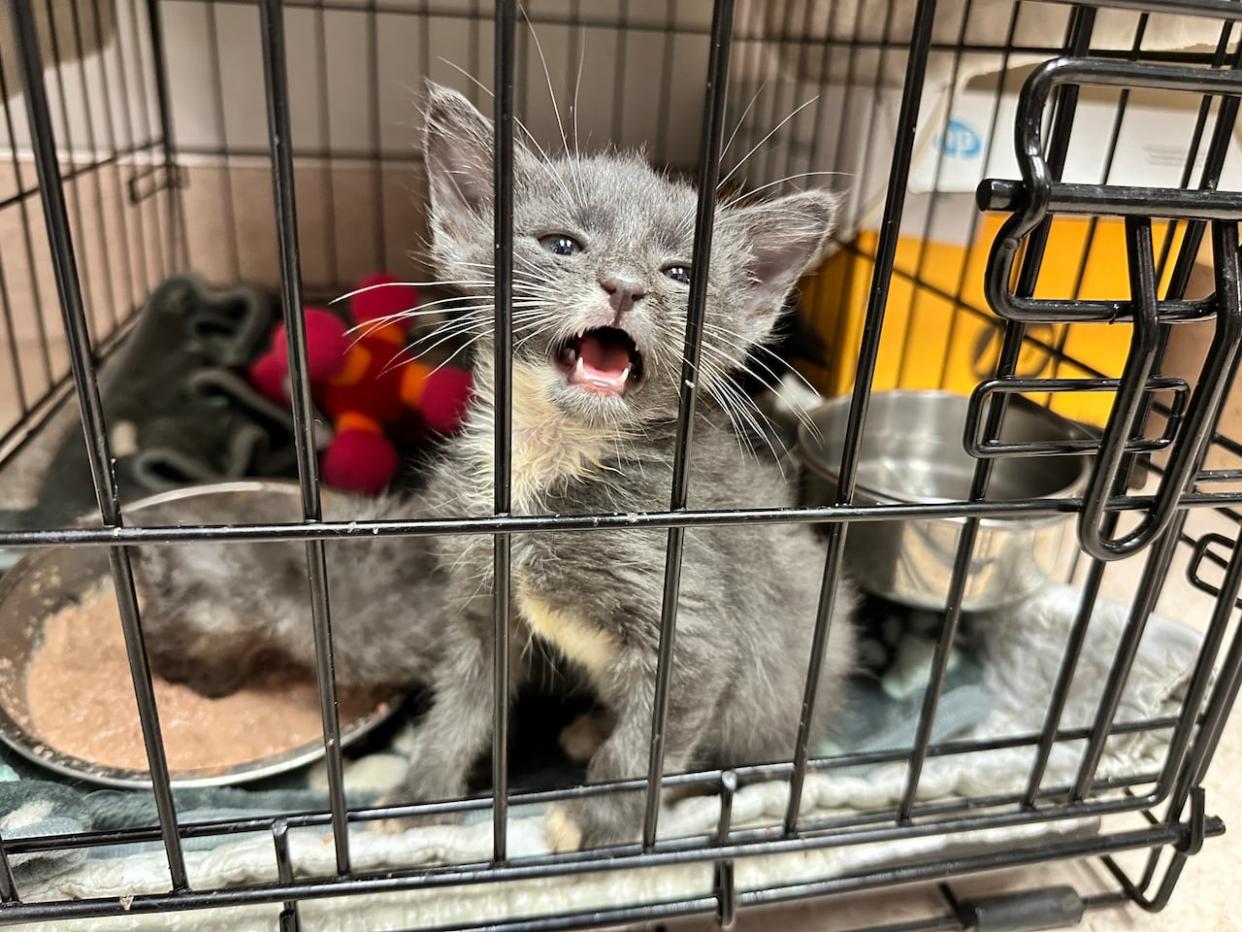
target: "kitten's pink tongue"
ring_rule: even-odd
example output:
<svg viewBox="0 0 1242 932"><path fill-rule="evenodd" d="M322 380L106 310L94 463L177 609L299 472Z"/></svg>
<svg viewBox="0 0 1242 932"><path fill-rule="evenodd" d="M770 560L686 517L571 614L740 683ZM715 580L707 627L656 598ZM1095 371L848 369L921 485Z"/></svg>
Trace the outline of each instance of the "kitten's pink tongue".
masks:
<svg viewBox="0 0 1242 932"><path fill-rule="evenodd" d="M620 345L606 345L591 333L582 337L577 349L578 357L570 379L570 383L582 385L591 390L607 394L622 394L625 390L631 363L629 349Z"/></svg>

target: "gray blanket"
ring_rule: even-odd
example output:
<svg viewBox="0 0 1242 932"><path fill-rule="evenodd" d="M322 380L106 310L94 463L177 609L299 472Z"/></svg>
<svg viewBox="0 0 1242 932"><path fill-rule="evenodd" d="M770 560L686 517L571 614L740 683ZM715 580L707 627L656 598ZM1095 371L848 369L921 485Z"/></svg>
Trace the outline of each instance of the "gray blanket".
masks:
<svg viewBox="0 0 1242 932"><path fill-rule="evenodd" d="M816 749L819 754L906 748L912 742L940 618L929 613L909 612L876 600L865 603L859 621L864 663L851 685L850 711L829 745ZM6 839L153 825L158 822L153 797L149 792L102 789L63 780L0 748L0 832ZM233 788L175 790L174 794L180 822L184 823L328 808L319 769L310 768L261 789ZM987 716L990 701L981 686L982 671L975 649L966 643L954 649L934 733L937 741L966 732ZM89 857L124 857L144 847L130 845L16 855L11 866L19 883L46 879ZM349 799L352 806L368 806L394 775L404 759L386 748L350 764ZM201 838L186 841L191 850L219 845L219 839Z"/></svg>

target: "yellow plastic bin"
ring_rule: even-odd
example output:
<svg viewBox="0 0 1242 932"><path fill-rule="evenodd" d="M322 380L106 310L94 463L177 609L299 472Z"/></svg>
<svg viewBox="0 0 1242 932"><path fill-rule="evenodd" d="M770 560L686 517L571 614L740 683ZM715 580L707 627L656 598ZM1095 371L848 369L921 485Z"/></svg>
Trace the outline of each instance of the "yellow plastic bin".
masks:
<svg viewBox="0 0 1242 932"><path fill-rule="evenodd" d="M979 382L994 375L1002 332L983 295L983 277L989 249L1004 216L983 215L972 246L920 240L916 235L900 237L873 384L874 390L942 388L968 395ZM801 309L828 347L826 367L807 372L822 394L833 396L850 390L853 384L874 263L877 233L868 229L827 259L821 269L802 284ZM1090 219L1063 217L1054 221L1035 296L1124 299L1129 293L1123 220L1099 219L1092 235ZM1132 328L1127 324L1030 325L1017 371L1022 377L1087 377L1096 373L1057 356L1055 349L1108 377L1119 376L1129 348ZM1106 421L1114 396L1108 392L1056 393L1051 409L1069 417L1101 426ZM1157 262L1170 224L1157 222L1153 231ZM1166 288L1173 262L1168 261L1160 288ZM1174 257L1184 227L1174 228ZM1044 403L1048 393L1032 393L1031 399ZM1081 262L1091 237L1085 269Z"/></svg>

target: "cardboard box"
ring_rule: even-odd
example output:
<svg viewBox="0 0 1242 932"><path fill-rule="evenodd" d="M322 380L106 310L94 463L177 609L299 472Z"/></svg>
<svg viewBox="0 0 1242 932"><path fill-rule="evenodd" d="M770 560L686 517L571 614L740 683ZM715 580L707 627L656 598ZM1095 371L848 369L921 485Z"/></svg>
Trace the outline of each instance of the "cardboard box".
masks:
<svg viewBox="0 0 1242 932"><path fill-rule="evenodd" d="M1110 147L1121 90L1086 86L1080 92L1063 178L1067 182L1122 184L1180 188L1189 146L1198 117L1201 95L1138 88L1130 90L1114 148ZM1032 69L1024 68L1011 71L1003 81L1004 89L998 107L995 96L1003 77L995 73L980 75L966 82L953 97L952 106L928 147L912 165L909 184L911 192L973 192L983 178L1020 178L1013 140L1018 90ZM1221 178L1221 189L1238 189L1242 184L1242 126L1236 126ZM1206 156L1206 136L1190 177L1198 179ZM988 152L988 140L995 140Z"/></svg>
<svg viewBox="0 0 1242 932"><path fill-rule="evenodd" d="M1192 388L1197 384L1204 360L1215 331L1215 320L1183 324L1172 328L1162 367L1162 374L1184 378ZM1236 380L1225 402L1217 428L1218 435L1242 444L1242 386ZM1236 469L1242 467L1242 457L1218 442L1209 448L1205 462L1206 469ZM1200 297L1211 293L1213 289L1212 273L1209 267L1202 265L1197 268L1188 290L1190 296ZM1205 485L1203 491L1224 491L1238 488L1236 483ZM1157 464L1163 466L1168 462L1168 452L1164 451L1152 457ZM1152 415L1156 425L1147 428L1148 435L1164 428L1157 415Z"/></svg>
<svg viewBox="0 0 1242 932"><path fill-rule="evenodd" d="M966 394L994 373L1002 333L983 296L983 280L987 256L1004 215L978 215L972 192L984 177L1020 177L1011 139L1017 94L1028 68L1002 79L996 74L977 75L962 86L950 105L943 89L923 102L939 131L929 135L924 121L917 137L894 272L873 386L878 390L897 388L942 388ZM1091 88L1082 93L1064 174L1069 181L1179 187L1200 101L1193 95L1141 90L1131 93L1109 171L1110 137L1117 110L1117 90ZM827 367L815 374L821 391L835 395L852 387L871 279L881 201L874 203L882 177L866 179L851 199L853 239L804 284L801 305L831 349ZM1123 220L1057 217L1043 262L1036 298L1127 299L1129 291ZM1021 377L1119 376L1130 348L1130 326L1103 324L1031 325L1018 369ZM1099 426L1107 421L1113 393L1061 393L1051 399L1052 410ZM860 99L876 104L872 140L885 134L896 102L890 90L862 89ZM1242 152L1230 151L1221 187L1242 188ZM1153 228L1157 260L1171 226L1159 220ZM1233 137L1231 150L1242 150L1242 126ZM1181 226L1174 228L1174 248L1180 243ZM1044 403L1047 394L1033 394L1032 399ZM996 106L996 90L1006 88ZM1162 288L1172 270L1168 262Z"/></svg>

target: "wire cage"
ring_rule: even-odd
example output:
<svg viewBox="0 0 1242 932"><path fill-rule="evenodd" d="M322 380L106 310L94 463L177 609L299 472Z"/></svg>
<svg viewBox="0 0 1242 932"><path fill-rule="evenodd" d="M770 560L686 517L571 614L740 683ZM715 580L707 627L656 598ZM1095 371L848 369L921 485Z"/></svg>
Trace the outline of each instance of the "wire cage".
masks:
<svg viewBox="0 0 1242 932"><path fill-rule="evenodd" d="M487 928L572 928L705 914L728 926L739 909L1071 858L1101 858L1115 888L1059 906L1046 890L1034 908L1042 921L1124 902L1163 909L1188 861L1225 826L1209 812L1203 782L1242 679L1242 640L1234 617L1242 576L1236 526L1242 438L1227 437L1227 402L1242 343L1237 228L1242 202L1230 183L1238 104L1241 6L1229 0L1121 0L1073 5L1027 0L890 0L886 5L805 0L681 3L482 0L7 0L0 41L4 163L0 170L0 308L3 312L0 459L17 455L59 408L77 397L99 512L97 525L0 531L0 546L25 552L54 545L105 549L120 605L159 821L146 828L0 839L0 924L277 904L281 928L299 928L299 904L322 899L688 865L712 865L712 889L697 895L493 918ZM512 321L512 149L519 118L543 142L557 139L550 94L572 105L576 141L645 146L654 163L693 177L700 193L694 255L707 255L718 188L754 193L825 183L847 193L832 256L800 289L799 317L826 348L799 363L821 392L851 397L835 501L815 508L697 511L687 508L688 451L705 302L706 261L694 262L674 474L667 510L637 515L512 514L509 361ZM621 784L512 792L507 763L508 705L495 703L491 794L470 800L363 809L347 806L336 704L325 544L375 535L490 535L495 552L495 639L508 643L510 538L525 531L580 533L625 526L669 532L649 771ZM805 716L788 760L724 771L666 774L662 764L681 553L686 530L757 522L822 524L829 548L803 707L811 708L850 528L869 521L959 518L952 579L910 748L817 758ZM496 498L492 517L323 520L302 309L305 297L337 294L373 267L419 278L424 219L414 97L426 77L458 87L496 117ZM130 553L146 544L246 539L305 542L331 808L195 824L177 818L133 581ZM289 335L301 522L149 527L125 519L96 375L160 280L187 268L220 282L243 279L277 287ZM1064 640L1039 730L981 741L936 741L933 732L976 540L988 519L1066 513L1078 521L1080 601ZM963 500L904 505L856 502L858 452L873 392L894 387L947 389L970 395L965 441L977 464ZM845 871L827 878L751 886L735 883L735 866L765 856L1068 822L1107 816L1107 831ZM1203 636L1176 715L1118 723L1117 711L1147 623L1171 580L1184 578L1202 593ZM607 850L513 857L505 818L512 804L639 789L648 795L641 841ZM35 853L142 842L162 844L171 885L164 891L48 901L24 897L10 863ZM350 829L378 819L456 810L491 810L493 855L487 862L375 870L354 863ZM1115 567L1142 563L1090 726L1068 729L1062 719L1095 606ZM807 775L876 761L906 763L905 788L896 806L863 815L808 820L800 808ZM1030 774L1019 793L923 802L918 790L928 760L1027 748ZM188 841L269 833L277 877L244 885L198 888L186 872ZM1077 497L1008 500L988 494L998 460L1092 454L1091 482ZM721 796L717 831L695 839L657 839L660 789L693 787ZM1000 431L1014 393L1095 427L1088 441L1012 443ZM1097 770L1111 736L1158 731L1168 741L1159 769L1103 776ZM785 780L789 798L779 825L756 829L730 824L733 795L756 780ZM336 872L309 876L291 859L287 833L311 826L331 834ZM1085 748L1071 784L1047 786L1044 772L1057 745L1074 740ZM972 928L980 906L951 898L946 912L902 928ZM507 650L496 649L496 696L507 695ZM1118 858L1130 850L1147 854L1135 871Z"/></svg>

